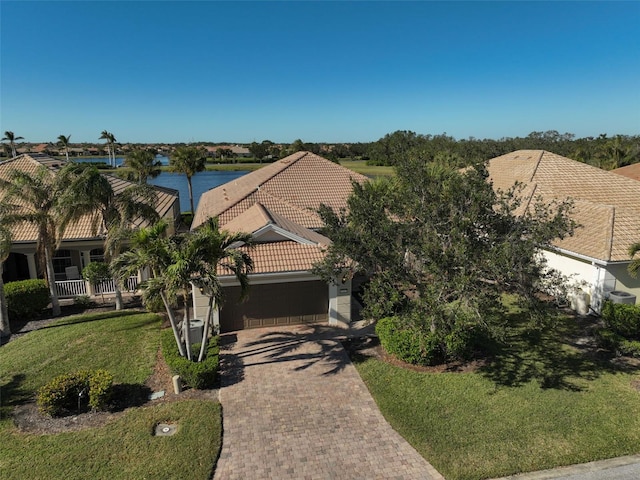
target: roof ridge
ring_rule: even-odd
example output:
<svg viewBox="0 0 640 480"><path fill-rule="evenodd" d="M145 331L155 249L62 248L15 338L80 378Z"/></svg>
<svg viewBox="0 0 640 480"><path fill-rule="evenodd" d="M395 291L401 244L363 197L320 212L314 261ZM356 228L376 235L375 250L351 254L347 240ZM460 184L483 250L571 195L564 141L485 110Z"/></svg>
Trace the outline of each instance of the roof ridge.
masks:
<svg viewBox="0 0 640 480"><path fill-rule="evenodd" d="M545 153L546 153L545 150L540 150L540 153L535 166L532 173L531 177L529 181L532 182L534 177L537 172L538 168Z"/></svg>
<svg viewBox="0 0 640 480"><path fill-rule="evenodd" d="M282 168L273 168L273 173L269 172L269 176L262 180L254 187L249 186L247 193L242 195L234 202L229 204L223 211L227 211L240 203L256 191L260 190L260 186L273 178L294 164L308 152L301 152L304 155L301 155L290 163L285 163L284 161L300 152L295 153L277 161L272 163L271 165L254 171L236 180L244 179L246 181L252 179L251 175L260 172L264 173L265 170L274 165L278 166L282 166ZM214 188L221 188L225 195L227 191L226 189L227 183Z"/></svg>
<svg viewBox="0 0 640 480"><path fill-rule="evenodd" d="M614 232L616 212L616 208L613 204L611 207L611 212L610 221L608 227L608 236L607 257L607 261L611 260L613 252L613 248Z"/></svg>

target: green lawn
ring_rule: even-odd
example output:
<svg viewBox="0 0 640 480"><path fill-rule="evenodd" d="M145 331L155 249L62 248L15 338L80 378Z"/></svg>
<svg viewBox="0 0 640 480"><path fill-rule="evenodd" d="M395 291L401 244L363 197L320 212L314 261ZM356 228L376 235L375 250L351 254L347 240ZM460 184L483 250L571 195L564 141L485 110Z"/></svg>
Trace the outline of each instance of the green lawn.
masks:
<svg viewBox="0 0 640 480"><path fill-rule="evenodd" d="M12 408L32 398L36 390L56 375L84 368L105 368L114 374L116 383L141 384L152 373L159 344L160 318L153 314L130 312L112 312L101 314L71 317L19 338L0 348L0 439L0 479L46 478L83 479L209 478L221 447L221 406L214 402L187 400L128 409L120 416L101 427L66 433L45 435L23 434L15 428L10 415ZM155 424L169 421L179 425L178 433L170 437L156 437L151 434Z"/></svg>
<svg viewBox="0 0 640 480"><path fill-rule="evenodd" d="M611 363L580 352L566 343L564 335L576 327L571 318L563 318L558 325L545 331L530 329L522 325L510 332L506 345L488 365L473 373L423 373L397 367L372 358L356 362L356 366L387 420L404 437L449 480L489 478L636 453L640 453L640 393L631 384L640 378L638 369L616 369Z"/></svg>

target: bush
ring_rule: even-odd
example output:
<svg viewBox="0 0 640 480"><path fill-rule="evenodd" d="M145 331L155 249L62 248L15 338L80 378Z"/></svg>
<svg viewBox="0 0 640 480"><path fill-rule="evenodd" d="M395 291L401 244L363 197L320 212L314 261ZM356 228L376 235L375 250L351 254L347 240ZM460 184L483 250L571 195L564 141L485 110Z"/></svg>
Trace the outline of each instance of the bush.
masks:
<svg viewBox="0 0 640 480"><path fill-rule="evenodd" d="M219 363L219 354L218 337L214 336L210 338L205 352L205 359L201 362L190 361L185 357L180 356L175 340L172 329L165 329L162 333L162 349L164 358L167 364L174 375L179 375L184 383L192 388L199 389L210 388L214 386L217 375ZM192 358L197 358L199 354L200 344L192 344Z"/></svg>
<svg viewBox="0 0 640 480"><path fill-rule="evenodd" d="M389 353L408 363L420 365L432 365L443 361L444 360L439 340L435 334L430 331L426 332L415 326L405 325L401 317L387 317L378 321L376 327L376 332L384 349Z"/></svg>
<svg viewBox="0 0 640 480"><path fill-rule="evenodd" d="M596 330L595 335L597 345L601 348L609 351L617 356L625 356L637 358L640 358L640 341L627 339L623 336L618 334L607 328Z"/></svg>
<svg viewBox="0 0 640 480"><path fill-rule="evenodd" d="M46 309L51 300L50 293L45 281L41 279L31 279L22 281L10 282L4 285L5 295L9 316L13 318L32 318L36 316Z"/></svg>
<svg viewBox="0 0 640 480"><path fill-rule="evenodd" d="M93 303L91 299L88 295L80 295L74 298L74 305L85 308L90 307Z"/></svg>
<svg viewBox="0 0 640 480"><path fill-rule="evenodd" d="M113 380L113 375L105 370L83 370L72 373L60 375L44 386L38 392L37 402L41 412L53 416L61 416L68 413L85 411L89 407L94 410L105 410L110 399Z"/></svg>
<svg viewBox="0 0 640 480"><path fill-rule="evenodd" d="M616 304L606 300L602 310L602 317L606 326L614 332L628 339L640 340L640 305Z"/></svg>

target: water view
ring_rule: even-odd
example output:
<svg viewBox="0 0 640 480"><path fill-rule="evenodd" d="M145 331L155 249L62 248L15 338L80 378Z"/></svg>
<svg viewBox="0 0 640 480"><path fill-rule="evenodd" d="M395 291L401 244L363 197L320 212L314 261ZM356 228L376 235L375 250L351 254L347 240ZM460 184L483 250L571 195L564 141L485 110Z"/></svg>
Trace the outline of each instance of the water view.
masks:
<svg viewBox="0 0 640 480"><path fill-rule="evenodd" d="M203 193L211 189L245 175L249 171L205 171L198 173L192 177L192 184L194 199L194 207L197 208L200 197ZM188 186L185 174L166 172L162 172L159 176L153 179L149 179L149 183L155 185L174 189L179 191L180 197L180 207L182 212L190 210ZM75 161L79 161L93 163L109 163L108 157L93 157L95 158L79 159ZM169 159L165 156L157 156L156 159L160 161L162 165L169 165ZM124 157L116 157L116 165L121 166L124 161Z"/></svg>

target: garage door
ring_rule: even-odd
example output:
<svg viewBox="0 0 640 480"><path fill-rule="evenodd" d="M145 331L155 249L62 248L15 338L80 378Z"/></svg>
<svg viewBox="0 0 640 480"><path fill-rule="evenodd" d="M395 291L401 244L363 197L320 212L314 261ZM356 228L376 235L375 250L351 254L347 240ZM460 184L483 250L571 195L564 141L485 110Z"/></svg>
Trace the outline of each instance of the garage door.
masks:
<svg viewBox="0 0 640 480"><path fill-rule="evenodd" d="M328 285L321 281L307 281L303 282L257 285L251 285L248 299L243 303L236 303L239 296L239 287L231 287L225 288L225 303L220 313L220 326L222 332L270 326L289 325L327 321L328 317Z"/></svg>

